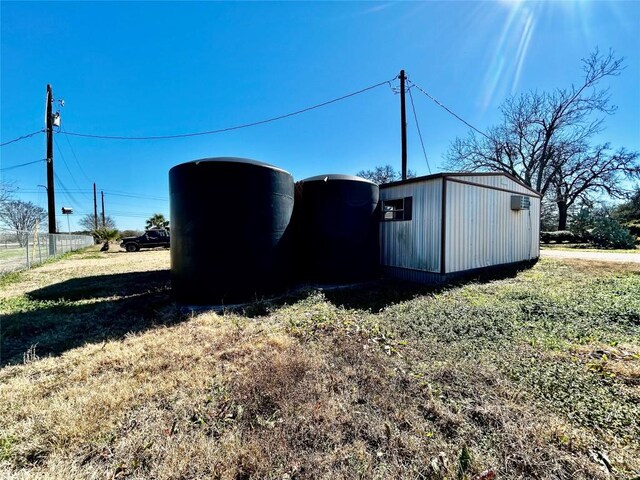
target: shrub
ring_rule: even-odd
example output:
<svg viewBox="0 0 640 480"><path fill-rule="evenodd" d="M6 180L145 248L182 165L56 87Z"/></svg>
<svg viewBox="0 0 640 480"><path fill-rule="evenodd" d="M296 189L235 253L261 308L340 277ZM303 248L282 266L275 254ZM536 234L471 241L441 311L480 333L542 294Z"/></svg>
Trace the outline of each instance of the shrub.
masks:
<svg viewBox="0 0 640 480"><path fill-rule="evenodd" d="M95 239L96 243L101 243L107 241L113 241L117 240L120 236L118 229L100 228L91 232Z"/></svg>
<svg viewBox="0 0 640 480"><path fill-rule="evenodd" d="M634 194L624 203L617 206L612 213L615 219L621 222L636 223L640 222L640 186L637 186Z"/></svg>
<svg viewBox="0 0 640 480"><path fill-rule="evenodd" d="M597 221L591 233L591 240L593 244L599 247L606 248L635 249L635 237L631 234L629 230L621 225L615 220L609 217L604 217Z"/></svg>
<svg viewBox="0 0 640 480"><path fill-rule="evenodd" d="M571 242L575 242L580 241L580 237L569 231L562 230L562 231L541 232L541 239L542 243L553 243Z"/></svg>
<svg viewBox="0 0 640 480"><path fill-rule="evenodd" d="M640 221L635 221L637 222L629 222L624 224L623 226L629 230L631 234L637 236L635 237L640 237Z"/></svg>
<svg viewBox="0 0 640 480"><path fill-rule="evenodd" d="M596 218L593 211L583 207L572 219L569 227L571 232L578 237L587 241L590 237L590 231L593 227L596 221Z"/></svg>

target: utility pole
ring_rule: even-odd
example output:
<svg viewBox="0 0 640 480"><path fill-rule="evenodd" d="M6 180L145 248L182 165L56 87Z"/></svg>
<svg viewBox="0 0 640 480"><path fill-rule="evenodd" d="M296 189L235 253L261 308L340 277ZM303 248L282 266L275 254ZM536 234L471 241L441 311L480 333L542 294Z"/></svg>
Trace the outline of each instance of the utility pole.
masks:
<svg viewBox="0 0 640 480"><path fill-rule="evenodd" d="M102 211L101 209L102 223L103 227L107 226L106 225L105 218L104 197L104 193L105 192L101 191L101 203Z"/></svg>
<svg viewBox="0 0 640 480"><path fill-rule="evenodd" d="M94 209L94 227L96 231L98 228L98 223L97 204L96 185L94 181L93 185L93 189Z"/></svg>
<svg viewBox="0 0 640 480"><path fill-rule="evenodd" d="M406 119L405 96L405 82L406 76L404 70L401 70L399 75L400 83L400 91L401 113L401 137L402 159L402 180L407 180L407 139L406 126L407 124Z"/></svg>
<svg viewBox="0 0 640 480"><path fill-rule="evenodd" d="M54 99L51 85L47 84L46 111L46 141L47 179L48 214L48 228L50 234L56 234L56 229L55 199L54 192L54 178L53 155L53 115L52 108Z"/></svg>

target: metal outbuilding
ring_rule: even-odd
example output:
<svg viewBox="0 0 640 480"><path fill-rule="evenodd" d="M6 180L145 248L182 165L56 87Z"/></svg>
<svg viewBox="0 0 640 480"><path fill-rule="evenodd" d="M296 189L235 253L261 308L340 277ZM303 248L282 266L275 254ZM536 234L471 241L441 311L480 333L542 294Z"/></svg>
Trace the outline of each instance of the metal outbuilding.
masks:
<svg viewBox="0 0 640 480"><path fill-rule="evenodd" d="M383 271L392 277L424 283L441 283L481 269L530 261L539 258L540 194L510 176L502 173L442 173L380 185L381 214L380 231L380 261Z"/></svg>

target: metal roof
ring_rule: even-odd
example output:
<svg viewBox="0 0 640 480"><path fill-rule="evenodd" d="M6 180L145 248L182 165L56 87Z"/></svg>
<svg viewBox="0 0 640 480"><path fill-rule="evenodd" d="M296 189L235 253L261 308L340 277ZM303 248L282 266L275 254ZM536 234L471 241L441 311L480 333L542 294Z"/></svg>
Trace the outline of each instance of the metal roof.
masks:
<svg viewBox="0 0 640 480"><path fill-rule="evenodd" d="M536 191L511 175L504 172L443 172L440 173L391 182L389 183L380 185L381 189L394 186L431 180L440 178L455 177L482 176L503 176L517 183L531 192L535 196L540 197L541 195Z"/></svg>

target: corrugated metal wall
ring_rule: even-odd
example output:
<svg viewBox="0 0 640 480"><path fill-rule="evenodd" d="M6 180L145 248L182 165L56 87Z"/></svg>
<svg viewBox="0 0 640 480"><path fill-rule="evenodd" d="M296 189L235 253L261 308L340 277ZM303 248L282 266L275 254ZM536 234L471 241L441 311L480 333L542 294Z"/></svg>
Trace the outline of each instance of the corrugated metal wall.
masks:
<svg viewBox="0 0 640 480"><path fill-rule="evenodd" d="M446 228L445 269L446 273L516 262L539 257L539 226L540 200L524 187L504 176L452 177L447 182L446 197ZM531 202L530 209L514 211L510 207L510 199L514 193L456 182L456 180L479 183L495 187L528 194Z"/></svg>
<svg viewBox="0 0 640 480"><path fill-rule="evenodd" d="M380 201L409 197L413 197L413 204L412 221L380 221L381 265L435 272L440 272L441 225L442 197L442 178L436 178L431 180L387 187L380 187Z"/></svg>

